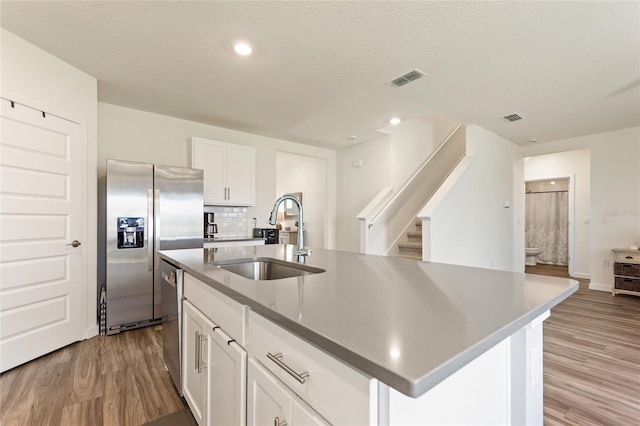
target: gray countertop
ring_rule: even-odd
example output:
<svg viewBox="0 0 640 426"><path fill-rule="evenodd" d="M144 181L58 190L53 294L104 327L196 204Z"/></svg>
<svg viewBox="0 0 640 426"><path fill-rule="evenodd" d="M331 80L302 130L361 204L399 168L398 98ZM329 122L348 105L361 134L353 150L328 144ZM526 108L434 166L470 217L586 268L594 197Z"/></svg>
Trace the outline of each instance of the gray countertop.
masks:
<svg viewBox="0 0 640 426"><path fill-rule="evenodd" d="M426 262L329 250L317 249L306 260L306 265L326 269L324 273L270 281L253 281L214 266L209 262L260 257L295 261L295 245L279 245L161 251L161 256L169 259L199 279L358 370L411 397L420 396L444 379L563 300L578 289L577 281L566 279Z"/></svg>
<svg viewBox="0 0 640 426"><path fill-rule="evenodd" d="M264 240L264 238L248 237L224 237L204 238L203 241L205 243L225 242L242 241Z"/></svg>

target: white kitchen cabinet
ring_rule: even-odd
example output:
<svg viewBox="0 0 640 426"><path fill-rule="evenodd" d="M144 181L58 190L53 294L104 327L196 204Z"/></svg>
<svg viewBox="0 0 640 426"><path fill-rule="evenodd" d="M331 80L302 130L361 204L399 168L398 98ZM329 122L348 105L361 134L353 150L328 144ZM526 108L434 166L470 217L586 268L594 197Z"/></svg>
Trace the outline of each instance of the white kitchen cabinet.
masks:
<svg viewBox="0 0 640 426"><path fill-rule="evenodd" d="M183 372L185 380L184 395L199 425L246 425L246 378L247 354L242 346L244 338L244 307L191 276L185 272L183 309L184 321L184 342ZM200 373L196 368L200 364Z"/></svg>
<svg viewBox="0 0 640 426"><path fill-rule="evenodd" d="M377 400L377 381L360 373L260 315L250 310L248 323L249 357L256 360L280 383L290 389L306 404L325 419L333 424L358 425L367 425L376 424ZM251 412L251 394L248 398L248 407ZM272 416L270 424L274 424Z"/></svg>
<svg viewBox="0 0 640 426"><path fill-rule="evenodd" d="M247 407L248 415L247 425L251 426L294 425L329 425L325 420L285 386L258 362L254 359L250 359L248 363L248 403Z"/></svg>
<svg viewBox="0 0 640 426"><path fill-rule="evenodd" d="M204 205L221 205L250 206L255 205L255 149L251 147L194 137L192 137L192 167L204 170Z"/></svg>
<svg viewBox="0 0 640 426"><path fill-rule="evenodd" d="M247 354L242 347L218 327L214 327L209 333L208 382L208 404L207 408L208 418L207 424L212 426L217 425L246 425L246 376Z"/></svg>
<svg viewBox="0 0 640 426"><path fill-rule="evenodd" d="M213 324L188 301L183 301L183 308L183 366L182 366L184 386L183 394L198 424L202 426L207 425L207 393L208 381L206 367L209 354L209 347L208 330L213 328Z"/></svg>

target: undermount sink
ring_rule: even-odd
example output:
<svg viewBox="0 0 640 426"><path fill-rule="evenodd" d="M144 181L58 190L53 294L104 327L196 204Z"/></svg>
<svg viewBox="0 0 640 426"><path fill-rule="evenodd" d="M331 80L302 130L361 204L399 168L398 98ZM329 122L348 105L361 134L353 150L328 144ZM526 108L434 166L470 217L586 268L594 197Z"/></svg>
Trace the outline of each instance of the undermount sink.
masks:
<svg viewBox="0 0 640 426"><path fill-rule="evenodd" d="M251 259L239 259L228 261L212 262L217 267L252 280L274 280L294 277L308 275L325 272L325 270L318 268L270 258L253 258Z"/></svg>

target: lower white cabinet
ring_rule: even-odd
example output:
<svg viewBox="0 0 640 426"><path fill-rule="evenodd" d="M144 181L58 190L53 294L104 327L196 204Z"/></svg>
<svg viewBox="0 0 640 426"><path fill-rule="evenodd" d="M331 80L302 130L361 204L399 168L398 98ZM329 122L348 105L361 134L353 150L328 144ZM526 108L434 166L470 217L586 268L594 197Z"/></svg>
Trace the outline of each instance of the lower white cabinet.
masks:
<svg viewBox="0 0 640 426"><path fill-rule="evenodd" d="M248 373L247 377L248 387L248 419L247 426L264 426L323 425L329 425L325 420L285 386L267 370L261 366L259 362L251 358L248 363Z"/></svg>
<svg viewBox="0 0 640 426"><path fill-rule="evenodd" d="M208 415L207 425L246 425L246 383L247 353L240 345L224 333L218 326L209 334L208 381L208 405L207 409Z"/></svg>
<svg viewBox="0 0 640 426"><path fill-rule="evenodd" d="M247 355L243 348L196 308L193 304L186 299L183 303L184 326L183 341L184 354L183 361L184 396L199 426L210 425L246 425L246 375Z"/></svg>
<svg viewBox="0 0 640 426"><path fill-rule="evenodd" d="M212 329L214 325L188 301L183 301L183 308L183 380L184 386L183 393L194 417L200 426L207 425L207 396L208 381L206 367L209 351L208 330Z"/></svg>

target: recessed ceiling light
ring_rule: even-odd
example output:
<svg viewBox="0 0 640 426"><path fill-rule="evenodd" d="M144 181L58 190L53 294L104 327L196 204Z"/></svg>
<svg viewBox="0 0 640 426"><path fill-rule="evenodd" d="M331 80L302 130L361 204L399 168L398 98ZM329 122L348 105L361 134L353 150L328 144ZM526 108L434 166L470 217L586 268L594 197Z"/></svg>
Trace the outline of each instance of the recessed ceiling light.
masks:
<svg viewBox="0 0 640 426"><path fill-rule="evenodd" d="M247 43L243 42L239 42L234 45L234 49L237 54L244 56L250 55L252 52L252 47Z"/></svg>
<svg viewBox="0 0 640 426"><path fill-rule="evenodd" d="M401 122L400 118L394 117L389 120L389 123L392 125L397 125Z"/></svg>
<svg viewBox="0 0 640 426"><path fill-rule="evenodd" d="M557 183L555 181L551 181L550 183L551 185L555 185Z"/></svg>
<svg viewBox="0 0 640 426"><path fill-rule="evenodd" d="M357 136L356 135L352 135L348 137L348 140L353 140L357 139Z"/></svg>
<svg viewBox="0 0 640 426"><path fill-rule="evenodd" d="M529 139L527 142L531 143L535 143L539 141L538 140L537 138L531 138L533 139Z"/></svg>

